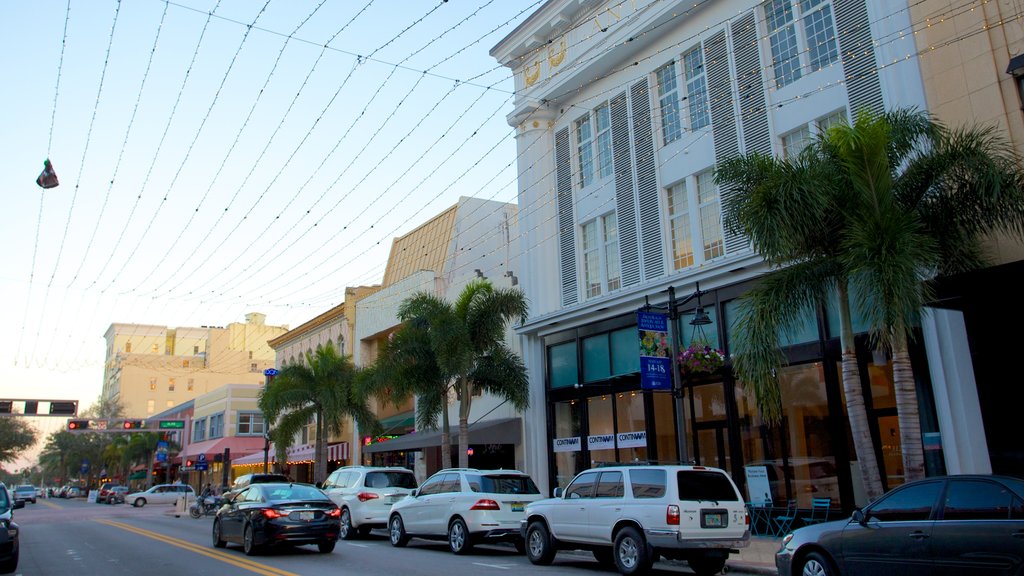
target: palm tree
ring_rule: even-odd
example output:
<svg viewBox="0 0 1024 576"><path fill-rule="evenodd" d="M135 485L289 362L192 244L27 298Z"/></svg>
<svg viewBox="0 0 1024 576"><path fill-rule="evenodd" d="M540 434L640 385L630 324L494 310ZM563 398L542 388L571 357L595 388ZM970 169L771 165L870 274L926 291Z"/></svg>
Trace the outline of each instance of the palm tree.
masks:
<svg viewBox="0 0 1024 576"><path fill-rule="evenodd" d="M427 292L420 292L405 300L399 308L399 319L426 332L439 372L452 387L459 402L459 467L468 467L468 423L474 391L478 390L492 394L509 402L520 411L528 408L528 378L521 358L506 346L504 336L507 323L516 317L524 321L529 305L519 289L495 289L486 279L476 279L467 284L453 304ZM442 405L442 414L446 417L447 409ZM447 442L442 431L442 445Z"/></svg>
<svg viewBox="0 0 1024 576"><path fill-rule="evenodd" d="M320 483L326 476L326 435L339 433L346 418L354 419L362 430L373 431L379 425L366 404L366 398L355 384L357 372L349 357L339 355L334 346L318 346L315 353L307 353L304 363L285 366L269 385L262 390L259 399L259 406L267 422L275 422L271 435L277 445L278 461L283 461L283 449L288 446L296 434L312 419L316 426L314 480Z"/></svg>

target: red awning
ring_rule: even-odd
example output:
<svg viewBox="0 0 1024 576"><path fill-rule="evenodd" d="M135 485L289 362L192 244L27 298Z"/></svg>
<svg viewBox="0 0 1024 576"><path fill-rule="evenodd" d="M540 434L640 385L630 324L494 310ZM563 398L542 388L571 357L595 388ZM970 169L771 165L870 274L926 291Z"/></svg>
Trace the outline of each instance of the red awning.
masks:
<svg viewBox="0 0 1024 576"><path fill-rule="evenodd" d="M188 445L182 453L187 457L195 456L201 453L206 454L209 461L213 461L215 455L222 454L225 448L231 448L231 459L248 455L257 451L262 452L265 439L261 436L247 437L234 436L200 442Z"/></svg>

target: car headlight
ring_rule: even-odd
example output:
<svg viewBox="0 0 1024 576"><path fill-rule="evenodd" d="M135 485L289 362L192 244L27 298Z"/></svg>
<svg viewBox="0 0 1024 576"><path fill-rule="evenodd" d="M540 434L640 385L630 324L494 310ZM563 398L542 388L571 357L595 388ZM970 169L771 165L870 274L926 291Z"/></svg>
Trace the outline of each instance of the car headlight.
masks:
<svg viewBox="0 0 1024 576"><path fill-rule="evenodd" d="M781 544L783 548L786 548L793 538L794 534L791 532L789 533L783 537Z"/></svg>

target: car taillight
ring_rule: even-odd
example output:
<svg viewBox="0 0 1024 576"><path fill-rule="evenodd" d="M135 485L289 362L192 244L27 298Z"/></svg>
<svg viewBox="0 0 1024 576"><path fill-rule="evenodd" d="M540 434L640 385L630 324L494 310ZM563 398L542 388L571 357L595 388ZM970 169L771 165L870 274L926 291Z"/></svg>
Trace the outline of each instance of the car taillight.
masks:
<svg viewBox="0 0 1024 576"><path fill-rule="evenodd" d="M268 519L273 519L288 515L276 509L266 508L261 511L262 515Z"/></svg>
<svg viewBox="0 0 1024 576"><path fill-rule="evenodd" d="M340 510L339 508L336 508L332 509L327 512L327 516L335 518L340 517Z"/></svg>
<svg viewBox="0 0 1024 576"><path fill-rule="evenodd" d="M366 501L379 498L379 494L368 492L361 492L357 494L357 499L361 502L366 502Z"/></svg>
<svg viewBox="0 0 1024 576"><path fill-rule="evenodd" d="M678 505L671 504L673 505L668 505L666 512L666 523L669 525L680 525L680 509Z"/></svg>
<svg viewBox="0 0 1024 576"><path fill-rule="evenodd" d="M480 499L469 509L474 510L501 510L497 502L493 500L489 499Z"/></svg>

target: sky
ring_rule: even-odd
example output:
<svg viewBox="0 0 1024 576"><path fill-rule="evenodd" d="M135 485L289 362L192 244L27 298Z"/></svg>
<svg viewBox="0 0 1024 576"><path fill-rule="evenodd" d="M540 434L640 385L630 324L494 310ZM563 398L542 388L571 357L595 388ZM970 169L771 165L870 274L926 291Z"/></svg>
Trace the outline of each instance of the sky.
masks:
<svg viewBox="0 0 1024 576"><path fill-rule="evenodd" d="M96 400L102 388L105 332L113 322L169 326L224 326L256 311L267 315L267 324L296 326L342 302L345 286L380 284L392 241L467 196L516 202L515 141L505 116L512 111L512 75L487 52L543 3L539 0L37 0L0 2L0 47L6 84L0 95L0 187L6 219L0 230L6 260L0 275L0 398L73 399L84 407ZM35 183L48 157L61 184L45 191ZM32 418L43 436L63 427L63 418Z"/></svg>

